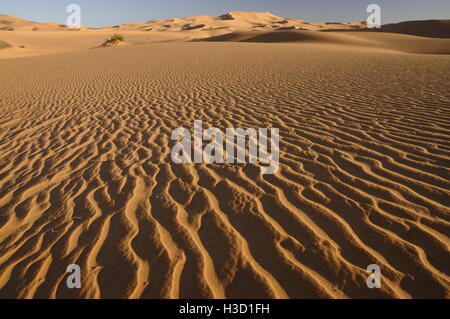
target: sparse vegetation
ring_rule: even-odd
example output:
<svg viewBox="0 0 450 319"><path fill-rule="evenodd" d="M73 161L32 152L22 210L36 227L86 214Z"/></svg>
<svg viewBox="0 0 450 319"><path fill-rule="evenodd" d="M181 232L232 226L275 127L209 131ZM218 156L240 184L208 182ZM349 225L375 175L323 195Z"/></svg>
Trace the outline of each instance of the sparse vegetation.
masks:
<svg viewBox="0 0 450 319"><path fill-rule="evenodd" d="M117 44L124 41L124 37L122 35L118 34L114 34L112 37L106 40L105 41L102 46L107 46Z"/></svg>

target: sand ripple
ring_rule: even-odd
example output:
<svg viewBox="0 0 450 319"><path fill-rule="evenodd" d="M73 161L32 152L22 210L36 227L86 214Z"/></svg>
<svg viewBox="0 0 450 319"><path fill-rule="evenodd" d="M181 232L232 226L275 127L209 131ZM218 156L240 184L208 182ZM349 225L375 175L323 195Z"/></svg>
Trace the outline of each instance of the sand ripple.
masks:
<svg viewBox="0 0 450 319"><path fill-rule="evenodd" d="M450 101L448 91L450 60L449 56L399 54L280 44L216 43L180 43L133 46L0 61L0 297L206 298L262 297L293 298L322 297L449 297L450 171ZM170 159L170 131L180 126L191 127L193 119L202 119L206 125L217 127L279 127L281 135L281 168L276 175L261 176L255 165L174 165ZM74 262L83 268L83 289L67 290L65 268ZM379 263L383 272L382 290L366 289L366 266Z"/></svg>

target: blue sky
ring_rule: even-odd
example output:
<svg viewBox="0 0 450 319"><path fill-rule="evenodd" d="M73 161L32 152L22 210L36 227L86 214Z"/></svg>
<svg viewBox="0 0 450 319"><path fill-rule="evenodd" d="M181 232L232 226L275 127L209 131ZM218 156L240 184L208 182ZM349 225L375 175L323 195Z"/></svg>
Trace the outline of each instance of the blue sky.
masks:
<svg viewBox="0 0 450 319"><path fill-rule="evenodd" d="M439 19L450 19L450 0L373 0L369 1L361 0L228 0L224 1L210 0L68 0L0 0L0 13L10 14L31 20L42 22L48 22L65 23L67 18L66 7L72 3L80 4L82 11L82 25L97 27L149 20L153 18L161 18L161 19L194 15L218 15L231 11L268 11L283 17L296 18L311 21L338 21L342 22L353 21L365 21L367 16L365 10L368 4L377 3L382 7L382 24L410 20Z"/></svg>

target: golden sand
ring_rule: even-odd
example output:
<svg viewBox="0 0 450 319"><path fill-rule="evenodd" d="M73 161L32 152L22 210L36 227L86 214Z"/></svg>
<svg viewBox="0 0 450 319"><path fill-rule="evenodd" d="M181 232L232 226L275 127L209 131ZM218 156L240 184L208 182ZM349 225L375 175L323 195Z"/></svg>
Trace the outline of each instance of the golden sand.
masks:
<svg viewBox="0 0 450 319"><path fill-rule="evenodd" d="M20 48L6 48L0 67L0 297L37 298L356 298L450 298L449 244L450 222L449 194L450 120L448 84L450 80L449 40L380 33L256 32L234 32L216 42L183 42L200 37L189 35L134 32L124 33L128 46L95 49L110 33L103 31L0 32L0 39L15 46L22 42L33 56L20 58ZM280 169L276 175L262 175L255 164L227 165L176 165L170 159L170 132L179 127L191 127L193 120L202 120L208 127L280 127ZM84 281L81 289L69 290L65 283L67 265L80 264ZM381 290L366 288L367 266L371 264L381 265L383 277Z"/></svg>

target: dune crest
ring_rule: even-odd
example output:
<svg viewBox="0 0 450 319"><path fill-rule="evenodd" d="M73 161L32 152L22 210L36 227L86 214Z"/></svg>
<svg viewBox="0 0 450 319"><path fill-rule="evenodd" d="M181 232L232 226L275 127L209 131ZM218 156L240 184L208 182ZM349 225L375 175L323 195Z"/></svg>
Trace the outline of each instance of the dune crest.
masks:
<svg viewBox="0 0 450 319"><path fill-rule="evenodd" d="M49 22L43 23L30 21L25 19L9 15L3 14L0 17L0 31L69 31L68 27L65 25Z"/></svg>
<svg viewBox="0 0 450 319"><path fill-rule="evenodd" d="M280 30L341 30L352 30L366 27L366 24L357 22L349 23L331 23L311 22L295 19L283 18L268 12L248 12L232 11L220 16L193 16L181 18L176 18L164 20L155 19L151 20L146 23L135 23L122 25L113 27L114 29L127 30L158 31L187 31L191 30L204 31L221 30L225 29L230 31L245 30L265 31Z"/></svg>
<svg viewBox="0 0 450 319"><path fill-rule="evenodd" d="M225 29L232 31L241 30L257 30L262 31L283 30L352 30L366 27L365 23L356 22L348 23L334 23L308 22L301 20L280 17L268 12L246 12L232 11L220 16L192 16L188 17L167 19L165 20L153 19L145 23L141 22L98 28L82 28L76 31L108 31L112 30L131 31L188 31L192 30L203 31L207 31ZM71 31L67 26L50 22L46 23L35 22L9 15L0 15L0 31Z"/></svg>
<svg viewBox="0 0 450 319"><path fill-rule="evenodd" d="M284 18L268 12L251 12L231 11L219 16L192 16L180 18L164 19L153 19L147 22L138 22L113 26L99 27L95 28L85 27L75 30L69 29L66 25L49 22L44 23L36 22L5 14L0 15L0 31L95 31L106 32L119 31L174 32L200 31L207 32L217 31L215 35L219 35L234 32L255 31L259 32L274 31L293 31L297 30L310 31L363 31L396 33L426 37L439 38L450 38L450 20L438 20L408 21L383 25L381 29L374 30L368 29L366 22L350 22L346 23L336 22L308 22L300 19Z"/></svg>

